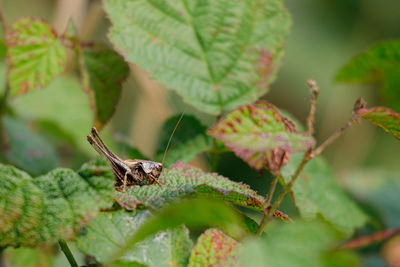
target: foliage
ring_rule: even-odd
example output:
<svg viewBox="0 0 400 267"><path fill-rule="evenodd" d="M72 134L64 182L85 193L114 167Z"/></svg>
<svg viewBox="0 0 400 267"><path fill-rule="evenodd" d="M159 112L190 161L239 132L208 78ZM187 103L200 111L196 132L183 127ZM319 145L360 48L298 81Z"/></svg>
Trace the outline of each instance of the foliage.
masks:
<svg viewBox="0 0 400 267"><path fill-rule="evenodd" d="M9 83L11 94L15 95L27 93L32 90L40 88L46 85L57 75L63 72L65 69L67 57L67 48L65 47L55 31L49 24L39 19L29 18L22 18L12 24L6 34L6 40L9 69Z"/></svg>
<svg viewBox="0 0 400 267"><path fill-rule="evenodd" d="M319 213L325 220L329 222L338 230L350 236L355 229L364 225L367 219L366 215L360 209L337 185L330 169L325 160L320 158L316 158L309 163L304 169L297 182L293 187L293 195L294 201L302 217L306 219L316 218ZM282 169L282 174L285 179L283 183L288 182L289 178L301 160L302 155L298 154L293 154L290 163Z"/></svg>
<svg viewBox="0 0 400 267"><path fill-rule="evenodd" d="M320 90L315 81L309 79L311 108L304 127L289 113L260 98L266 93L280 66L290 22L290 18L282 0L223 0L217 1L105 0L102 5L112 25L108 37L115 50L102 44L83 41L82 29L77 29L71 21L61 34L43 19L24 17L9 25L0 6L0 18L4 32L4 40L0 40L0 82L4 80L5 87L0 102L0 246L12 263L47 266L55 261L55 245L58 241L72 266L76 265L65 240L76 245L84 266L358 266L364 251L342 250L351 235L357 238L389 227L398 228L398 181L386 175L375 175L381 180L370 182L367 175L344 182L345 192L337 183L330 164L319 155L352 125L362 119L367 120L395 137L400 140L399 89L399 41L381 43L354 58L337 73L337 80L362 83L379 82L383 84L380 94L388 107L367 107L364 100L357 101L349 120L324 141L318 142L313 137L318 94ZM112 139L106 133L104 149L114 161L98 158L87 163L89 147L84 137L88 134L91 124L101 130L111 119L124 92L122 86L131 71L133 84L142 87L137 70L138 66L148 71L151 78L177 93L185 102L198 110L184 107L191 115L179 114L180 102L176 107L176 114L163 122L154 151L146 151L147 159L164 163L162 174L152 172L143 164L130 165L131 176L143 172L160 183L118 187L112 170L121 169L121 164L130 164L111 153L107 146L114 150L116 140L129 158L146 159L139 150L129 145L128 133L115 131ZM230 150L247 166L229 166L236 174L220 175L216 171ZM268 173L257 181L269 192L265 195L249 187L253 170ZM124 116L123 129L130 129L131 109L121 110ZM158 97L149 88L136 92L153 100ZM135 103L128 92L124 98L131 106ZM375 240L370 240L359 245L370 245ZM141 123L154 123L146 117ZM160 118L166 118L161 108ZM200 168L187 163L196 163Z"/></svg>
<svg viewBox="0 0 400 267"><path fill-rule="evenodd" d="M266 92L269 84L274 78L283 52L282 45L289 29L289 17L280 0L236 1L204 1L200 2L190 1L128 1L106 0L105 9L113 25L110 32L110 39L127 60L135 63L149 71L154 79L161 82L181 95L186 102L207 113L216 114L230 110L241 104L248 103L255 100ZM264 30L268 28L268 35Z"/></svg>
<svg viewBox="0 0 400 267"><path fill-rule="evenodd" d="M400 86L400 41L392 41L378 44L368 49L367 51L360 54L355 57L338 71L336 79L339 81L362 83L373 83L378 82L382 84L382 88L380 90L380 94L385 104L399 112L400 110L400 95L397 88Z"/></svg>
<svg viewBox="0 0 400 267"><path fill-rule="evenodd" d="M360 110L361 117L367 120L391 134L398 139L400 139L400 115L392 110L382 107L377 107L369 109L364 109Z"/></svg>
<svg viewBox="0 0 400 267"><path fill-rule="evenodd" d="M100 129L110 118L114 112L115 107L120 97L121 89L121 83L125 80L128 75L128 67L117 53L100 45L98 45L83 49L83 66L82 72L84 91L90 95L90 102L95 114L94 123Z"/></svg>
<svg viewBox="0 0 400 267"><path fill-rule="evenodd" d="M310 223L299 221L295 223L283 225L273 229L269 234L261 239L257 239L249 240L244 243L240 251L240 261L243 266L320 266L324 266L321 257L323 253L329 250L335 244L335 233L326 225L321 222L314 222Z"/></svg>
<svg viewBox="0 0 400 267"><path fill-rule="evenodd" d="M110 207L112 203L113 177L109 175L103 176L104 172L93 163L84 165L80 171L76 173L69 169L55 169L45 175L33 178L26 173L11 166L0 165L0 172L2 176L0 188L1 192L0 226L1 246L26 246L33 247L44 242L53 242L61 238L73 238L88 221L95 216L99 209Z"/></svg>
<svg viewBox="0 0 400 267"><path fill-rule="evenodd" d="M137 231L141 226L151 215L149 211L142 211L128 212L122 210L109 213L102 213L89 223L85 230L78 237L77 243L80 250L95 257L100 262L105 262L110 261L114 253L123 247L126 243ZM179 226L176 228L160 232L148 237L131 248L125 254L120 260L126 262L136 262L150 266L184 266L187 261L192 244L188 234L188 230L183 226Z"/></svg>
<svg viewBox="0 0 400 267"><path fill-rule="evenodd" d="M188 267L189 265L190 267L199 266L230 266L234 265L237 260L237 248L239 244L238 242L226 235L218 229L208 229L199 237L196 244L191 253Z"/></svg>
<svg viewBox="0 0 400 267"><path fill-rule="evenodd" d="M179 115L170 118L164 123L160 133L161 133L157 150L156 160L160 162L163 160L166 147L176 125L178 126L178 127L174 133L173 140L173 146L168 152L164 166L169 166L178 160L187 163L201 153L212 148L212 138L206 134L206 127L201 124L194 116L184 115L181 120ZM179 126L177 124L180 120Z"/></svg>
<svg viewBox="0 0 400 267"><path fill-rule="evenodd" d="M290 152L296 152L308 150L314 145L314 141L312 137L297 132L293 123L288 119L282 116L278 110L272 105L264 101L259 101L252 105L244 105L229 113L227 116L208 131L209 134L223 141L227 147L234 151L236 155L246 161L249 165L257 170L260 170L266 167L273 172L277 172L280 164L281 157L284 156L285 164L288 160Z"/></svg>

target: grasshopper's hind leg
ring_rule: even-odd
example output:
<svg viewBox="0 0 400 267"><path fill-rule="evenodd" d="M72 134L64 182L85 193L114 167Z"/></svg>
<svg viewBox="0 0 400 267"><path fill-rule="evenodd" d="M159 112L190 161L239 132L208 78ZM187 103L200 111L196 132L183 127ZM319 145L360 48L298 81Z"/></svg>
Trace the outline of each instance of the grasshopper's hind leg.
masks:
<svg viewBox="0 0 400 267"><path fill-rule="evenodd" d="M109 155L114 158L121 161L123 160L121 159L108 148L100 136L96 128L94 127L93 126L91 131L94 138L96 142L97 143L106 150Z"/></svg>

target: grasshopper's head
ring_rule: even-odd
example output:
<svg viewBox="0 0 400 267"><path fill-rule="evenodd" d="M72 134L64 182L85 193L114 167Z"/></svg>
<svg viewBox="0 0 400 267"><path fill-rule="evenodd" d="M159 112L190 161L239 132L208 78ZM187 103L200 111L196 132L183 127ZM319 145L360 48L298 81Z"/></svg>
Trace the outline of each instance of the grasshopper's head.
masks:
<svg viewBox="0 0 400 267"><path fill-rule="evenodd" d="M161 173L163 168L163 164L158 162L144 160L140 160L140 164L143 170L146 174L150 174L156 178L158 178L159 177Z"/></svg>

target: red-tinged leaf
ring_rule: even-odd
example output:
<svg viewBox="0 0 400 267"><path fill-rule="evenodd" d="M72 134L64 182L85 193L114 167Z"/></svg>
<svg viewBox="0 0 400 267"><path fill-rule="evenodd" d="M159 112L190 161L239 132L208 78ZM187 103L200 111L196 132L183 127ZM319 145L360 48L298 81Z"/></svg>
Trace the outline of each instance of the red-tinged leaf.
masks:
<svg viewBox="0 0 400 267"><path fill-rule="evenodd" d="M100 45L96 45L89 49L84 49L81 65L83 89L88 95L89 95L92 109L94 110L94 123L97 128L102 128L107 121L111 118L115 110L115 107L120 97L122 86L122 82L128 77L129 69L123 58L115 52Z"/></svg>
<svg viewBox="0 0 400 267"><path fill-rule="evenodd" d="M142 186L132 186L125 193L116 192L115 198L122 207L129 210L134 210L139 206L143 206L150 207L154 209L159 209L171 202L175 202L183 197L191 195L200 195L208 198L219 199L238 205L259 211L263 211L263 204L266 200L248 187L250 186L241 183L237 183L215 173L208 173L181 162L178 162L168 169L165 169L159 179L163 186L146 185ZM277 211L273 216L284 221L290 221L290 218L284 213Z"/></svg>
<svg viewBox="0 0 400 267"><path fill-rule="evenodd" d="M233 266L237 263L238 259L237 252L237 247L241 245L236 241L219 230L214 228L205 231L198 239L196 244L193 248L190 256L189 263L188 267L203 266Z"/></svg>
<svg viewBox="0 0 400 267"><path fill-rule="evenodd" d="M67 59L66 52L66 48L62 43L54 29L49 24L42 20L33 18L22 18L11 25L6 35L6 44L8 48L7 53L9 69L8 76L9 84L12 95L20 95L45 86L52 81L55 76L61 73L65 70L65 66Z"/></svg>
<svg viewBox="0 0 400 267"><path fill-rule="evenodd" d="M361 113L362 118L366 119L375 125L381 128L385 131L393 135L395 138L400 139L400 114L395 112L389 108L381 107L375 107L368 109L363 109L359 110L360 115Z"/></svg>
<svg viewBox="0 0 400 267"><path fill-rule="evenodd" d="M244 160L254 169L260 170L266 167L272 172L276 172L282 158L284 166L289 159L290 152L295 152L304 151L312 147L315 143L312 137L297 132L293 123L288 119L282 116L276 107L265 101L259 101L251 105L244 105L231 112L223 119L207 132L212 136L223 141L228 148L235 152L236 155Z"/></svg>

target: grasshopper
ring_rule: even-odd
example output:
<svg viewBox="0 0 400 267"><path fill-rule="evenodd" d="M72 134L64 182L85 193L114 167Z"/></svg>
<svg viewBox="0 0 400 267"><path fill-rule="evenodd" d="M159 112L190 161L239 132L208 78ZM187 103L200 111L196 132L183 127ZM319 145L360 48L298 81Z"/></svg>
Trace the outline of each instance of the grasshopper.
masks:
<svg viewBox="0 0 400 267"><path fill-rule="evenodd" d="M87 138L88 142L92 145L95 150L108 161L111 166L113 172L117 179L116 184L116 188L122 192L126 191L127 186L134 185L152 184L156 183L161 186L162 184L158 179L161 174L171 140L184 114L183 111L170 137L164 153L164 155L162 163L147 160L135 159L131 159L123 160L113 153L104 143L95 127L93 127L91 131L92 135L88 135Z"/></svg>

